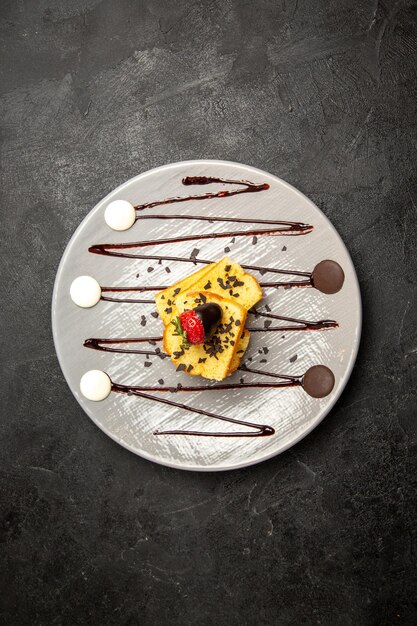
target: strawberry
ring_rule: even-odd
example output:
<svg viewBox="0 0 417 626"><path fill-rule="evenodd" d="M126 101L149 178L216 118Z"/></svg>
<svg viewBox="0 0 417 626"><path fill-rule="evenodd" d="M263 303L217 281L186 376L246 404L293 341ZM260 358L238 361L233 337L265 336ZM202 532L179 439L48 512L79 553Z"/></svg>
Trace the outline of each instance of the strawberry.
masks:
<svg viewBox="0 0 417 626"><path fill-rule="evenodd" d="M221 319L222 313L221 307L215 303L205 303L193 309L185 311L178 317L174 318L171 322L174 326L176 331L174 334L182 337L182 343L183 347L187 347L191 344L195 345L202 344L212 336L216 329Z"/></svg>
<svg viewBox="0 0 417 626"><path fill-rule="evenodd" d="M182 329L186 334L186 339L188 343L196 345L199 344L203 344L205 340L205 335L204 328L203 324L201 320L197 315L195 310L186 311L180 315L180 322Z"/></svg>

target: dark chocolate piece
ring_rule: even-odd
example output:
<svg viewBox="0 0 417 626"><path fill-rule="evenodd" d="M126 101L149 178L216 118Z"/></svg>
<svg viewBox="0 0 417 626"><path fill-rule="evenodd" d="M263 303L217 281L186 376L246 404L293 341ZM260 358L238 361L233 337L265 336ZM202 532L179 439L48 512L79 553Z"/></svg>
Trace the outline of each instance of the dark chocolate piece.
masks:
<svg viewBox="0 0 417 626"><path fill-rule="evenodd" d="M302 383L304 389L308 394L314 398L322 398L330 394L333 389L335 382L335 378L333 372L328 367L321 365L317 365L311 367L304 375Z"/></svg>
<svg viewBox="0 0 417 626"><path fill-rule="evenodd" d="M328 294L335 294L342 288L345 276L342 268L337 262L330 260L323 260L314 267L311 280L314 287L323 293Z"/></svg>

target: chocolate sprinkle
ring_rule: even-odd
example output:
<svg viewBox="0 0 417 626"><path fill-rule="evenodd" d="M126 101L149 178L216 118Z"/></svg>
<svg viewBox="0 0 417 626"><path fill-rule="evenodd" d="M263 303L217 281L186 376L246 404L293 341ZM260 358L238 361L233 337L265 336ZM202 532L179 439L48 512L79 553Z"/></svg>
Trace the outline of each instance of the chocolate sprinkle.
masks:
<svg viewBox="0 0 417 626"><path fill-rule="evenodd" d="M152 267L148 267L147 270L148 273L150 273L154 271L154 268Z"/></svg>
<svg viewBox="0 0 417 626"><path fill-rule="evenodd" d="M287 249L288 248L284 245L282 249L283 252L284 250L284 253Z"/></svg>
<svg viewBox="0 0 417 626"><path fill-rule="evenodd" d="M229 247L225 247L224 250L225 253L229 253L230 252L230 248Z"/></svg>
<svg viewBox="0 0 417 626"><path fill-rule="evenodd" d="M158 382L161 386L162 385L164 384L164 380L163 379L159 379Z"/></svg>
<svg viewBox="0 0 417 626"><path fill-rule="evenodd" d="M180 363L176 369L177 372L185 371L186 369L186 365L182 363L181 364Z"/></svg>
<svg viewBox="0 0 417 626"><path fill-rule="evenodd" d="M150 361L146 361L144 364L145 367L150 367L152 364L152 362Z"/></svg>
<svg viewBox="0 0 417 626"><path fill-rule="evenodd" d="M171 271L169 267L165 267L165 271L168 273L171 273Z"/></svg>
<svg viewBox="0 0 417 626"><path fill-rule="evenodd" d="M154 311L155 312L151 312L151 316L155 318L158 318L159 316L158 312Z"/></svg>
<svg viewBox="0 0 417 626"><path fill-rule="evenodd" d="M256 245L258 240L257 236L254 236L252 240L252 245Z"/></svg>
<svg viewBox="0 0 417 626"><path fill-rule="evenodd" d="M265 309L268 313L269 311L270 313L271 309L268 304L265 304Z"/></svg>
<svg viewBox="0 0 417 626"><path fill-rule="evenodd" d="M272 321L270 320L265 320L264 323L264 327L267 328L272 324Z"/></svg>
<svg viewBox="0 0 417 626"><path fill-rule="evenodd" d="M299 355L296 354L290 358L289 361L292 363L296 361L297 360L297 356Z"/></svg>
<svg viewBox="0 0 417 626"><path fill-rule="evenodd" d="M141 317L141 323L140 321L142 327L146 326L147 321L145 316L143 314Z"/></svg>

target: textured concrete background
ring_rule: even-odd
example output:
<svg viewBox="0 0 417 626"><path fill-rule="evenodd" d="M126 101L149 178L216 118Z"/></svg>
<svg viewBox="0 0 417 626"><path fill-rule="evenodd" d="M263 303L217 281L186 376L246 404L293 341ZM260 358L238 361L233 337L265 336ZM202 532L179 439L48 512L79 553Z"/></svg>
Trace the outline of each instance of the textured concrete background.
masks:
<svg viewBox="0 0 417 626"><path fill-rule="evenodd" d="M412 0L366 0L206 0L118 0L3 0L1 7L1 109L3 146L1 160L1 356L0 587L0 622L10 624L224 625L257 624L343 626L417 624L416 527L417 448L416 217L416 41L417 3ZM50 324L50 303L54 276L62 252L74 229L97 201L118 184L144 170L175 160L208 157L234 160L260 167L282 177L311 197L334 222L354 258L363 291L365 331L357 366L345 394L326 421L294 449L260 466L232 473L214 475L190 474L163 468L137 458L105 437L81 411L63 380L54 352Z"/></svg>

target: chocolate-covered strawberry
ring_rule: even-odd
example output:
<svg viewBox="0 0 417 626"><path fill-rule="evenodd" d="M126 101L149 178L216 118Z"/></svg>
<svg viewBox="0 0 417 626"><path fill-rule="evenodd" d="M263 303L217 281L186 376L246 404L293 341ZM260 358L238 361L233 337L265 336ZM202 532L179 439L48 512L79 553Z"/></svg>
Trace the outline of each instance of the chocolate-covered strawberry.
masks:
<svg viewBox="0 0 417 626"><path fill-rule="evenodd" d="M206 303L184 312L173 322L179 335L183 335L185 342L195 345L202 344L210 338L216 329L222 317L222 309L217 303Z"/></svg>

